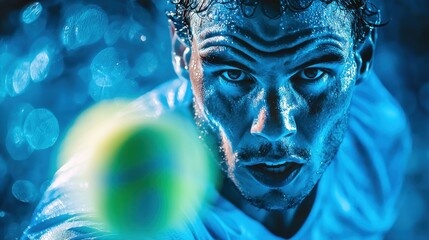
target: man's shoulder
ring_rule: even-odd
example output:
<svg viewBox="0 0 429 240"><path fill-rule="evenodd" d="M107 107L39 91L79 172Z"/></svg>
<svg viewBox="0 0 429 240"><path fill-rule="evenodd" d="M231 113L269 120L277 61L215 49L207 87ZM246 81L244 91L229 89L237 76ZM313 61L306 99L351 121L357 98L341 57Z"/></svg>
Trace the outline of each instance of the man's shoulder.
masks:
<svg viewBox="0 0 429 240"><path fill-rule="evenodd" d="M374 170L380 177L384 177L391 185L391 190L396 190L401 187L406 162L411 150L411 134L406 116L400 105L386 89L375 74L371 74L369 78L356 87L356 93L352 102L348 136L348 141L351 141L353 150L349 148L348 152L355 152L365 164L364 167L369 168L366 170ZM382 181L382 179L377 180Z"/></svg>
<svg viewBox="0 0 429 240"><path fill-rule="evenodd" d="M411 145L410 134L406 118L400 106L384 87L376 76L372 75L356 87L355 94L351 104L349 128L335 160L326 173L321 183L330 186L322 188L330 193L328 195L330 206L326 208L324 217L330 222L330 231L335 230L335 225L343 227L337 229L339 235L347 232L354 233L360 233L364 236L374 233L382 234L391 227L396 217L397 202L404 177L406 161L410 152Z"/></svg>
<svg viewBox="0 0 429 240"><path fill-rule="evenodd" d="M186 108L192 101L192 92L189 80L179 78L172 80L168 81L162 84L133 101L124 112L127 114L131 113L135 113L147 115L154 117L160 116L163 112L168 111L175 110L181 108Z"/></svg>
<svg viewBox="0 0 429 240"><path fill-rule="evenodd" d="M377 146L386 147L393 144L389 140L399 140L404 143L410 142L408 125L406 117L400 105L381 83L377 76L373 73L359 85L356 86L355 95L351 104L351 122L350 120L351 133L357 135L367 135L372 137L377 142ZM353 129L359 127L360 125L363 129Z"/></svg>

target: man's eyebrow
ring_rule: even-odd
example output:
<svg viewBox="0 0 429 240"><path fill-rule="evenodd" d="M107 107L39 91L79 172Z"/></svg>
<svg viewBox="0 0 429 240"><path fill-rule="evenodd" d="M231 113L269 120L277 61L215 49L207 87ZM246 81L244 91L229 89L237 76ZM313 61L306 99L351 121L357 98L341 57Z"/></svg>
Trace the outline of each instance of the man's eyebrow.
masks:
<svg viewBox="0 0 429 240"><path fill-rule="evenodd" d="M334 52L330 52L328 53L322 54L312 58L310 60L303 62L305 63L300 64L292 69L292 72L299 71L297 70L302 69L316 64L327 63L344 63L345 61L345 56L342 54Z"/></svg>
<svg viewBox="0 0 429 240"><path fill-rule="evenodd" d="M251 73L254 71L246 65L239 61L238 61L231 57L226 54L210 54L206 56L201 56L202 62L206 65L213 66L217 66L226 65L235 67L243 70L247 72Z"/></svg>

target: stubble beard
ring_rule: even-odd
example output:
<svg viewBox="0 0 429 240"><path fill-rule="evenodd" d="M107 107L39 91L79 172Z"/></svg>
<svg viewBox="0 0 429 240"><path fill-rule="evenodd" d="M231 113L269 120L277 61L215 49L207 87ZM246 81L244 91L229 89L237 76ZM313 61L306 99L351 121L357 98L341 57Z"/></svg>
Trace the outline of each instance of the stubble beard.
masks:
<svg viewBox="0 0 429 240"><path fill-rule="evenodd" d="M299 206L309 195L314 188L319 182L324 173L334 159L344 138L345 133L348 128L348 121L350 113L350 109L348 109L338 121L334 123L328 136L324 142L324 146L321 159L320 167L309 180L302 192L297 196L288 196L278 189L273 189L261 196L252 196L246 189L242 188L240 183L229 169L227 163L227 158L219 132L205 117L201 116L196 112L194 112L194 119L197 127L200 133L200 138L209 151L222 173L224 180L220 187L227 185L232 187L235 191L239 192L244 199L257 208L269 211L276 211L295 208ZM230 182L230 184L226 184L226 182Z"/></svg>

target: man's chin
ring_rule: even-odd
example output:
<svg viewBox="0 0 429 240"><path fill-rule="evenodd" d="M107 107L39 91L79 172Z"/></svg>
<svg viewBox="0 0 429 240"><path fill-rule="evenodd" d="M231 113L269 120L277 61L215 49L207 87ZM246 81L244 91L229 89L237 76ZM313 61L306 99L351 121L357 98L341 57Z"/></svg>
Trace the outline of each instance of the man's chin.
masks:
<svg viewBox="0 0 429 240"><path fill-rule="evenodd" d="M282 192L278 190L271 190L265 194L261 196L255 197L250 196L247 194L242 193L244 197L250 203L256 207L262 209L269 211L276 211L290 209L297 207L301 204L305 197L301 197L289 196Z"/></svg>

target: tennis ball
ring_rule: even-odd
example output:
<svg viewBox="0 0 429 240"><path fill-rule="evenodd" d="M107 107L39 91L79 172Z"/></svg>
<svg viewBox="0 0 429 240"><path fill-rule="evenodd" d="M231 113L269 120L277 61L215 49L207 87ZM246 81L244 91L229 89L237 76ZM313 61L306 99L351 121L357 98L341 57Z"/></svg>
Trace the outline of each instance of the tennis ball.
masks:
<svg viewBox="0 0 429 240"><path fill-rule="evenodd" d="M179 227L187 220L192 219L201 207L216 179L217 175L214 164L204 146L200 141L194 127L189 120L173 114L166 114L157 118L152 118L134 115L129 117L119 114L120 108L110 106L105 102L103 107L97 106L93 112L89 111L87 116L80 117L87 122L77 121L74 136L79 135L75 132L85 133L87 140L81 140L79 150L87 152L83 155L86 159L87 169L82 176L89 186L87 198L95 210L97 218L108 226L110 230L128 236L153 236L169 229ZM68 151L65 157L72 153L71 147L64 147ZM110 115L106 121L93 120L92 116L100 120ZM85 125L97 123L92 127ZM102 115L94 114L96 111Z"/></svg>

